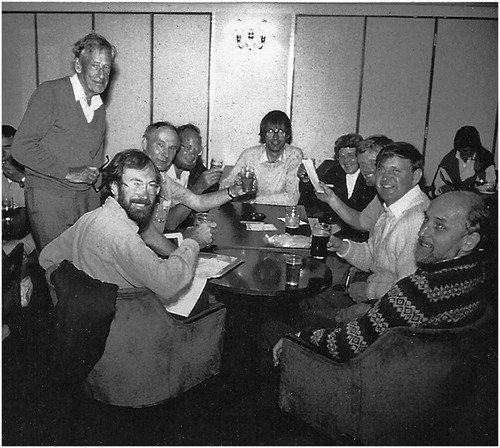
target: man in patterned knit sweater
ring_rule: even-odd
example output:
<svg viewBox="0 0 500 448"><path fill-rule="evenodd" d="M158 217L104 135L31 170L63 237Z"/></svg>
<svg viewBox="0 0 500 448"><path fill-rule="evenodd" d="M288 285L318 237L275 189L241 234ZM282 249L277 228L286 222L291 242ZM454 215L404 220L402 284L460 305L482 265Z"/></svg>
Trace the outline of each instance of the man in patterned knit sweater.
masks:
<svg viewBox="0 0 500 448"><path fill-rule="evenodd" d="M26 111L12 144L12 156L26 167L25 194L27 211L36 244L40 250L71 226L84 214L100 206L99 196L91 187L96 181L103 161L106 120L105 108L100 96L107 87L116 50L104 37L91 33L75 43L73 48L75 75L45 82L40 85L31 97Z"/></svg>
<svg viewBox="0 0 500 448"><path fill-rule="evenodd" d="M478 319L485 312L486 302L482 289L484 287L485 275L482 261L478 251L474 251L481 238L488 215L488 210L482 198L472 192L458 191L444 194L433 200L425 213L424 221L419 231L415 254L417 269L415 273L398 281L381 299L372 304L364 304L366 311L362 316L333 328L305 329L298 334L301 338L311 343L317 351L338 361L346 361L358 355L365 350L390 328L398 326L436 328L450 328L464 326ZM279 362L283 341L281 338L273 350L273 361L276 366Z"/></svg>

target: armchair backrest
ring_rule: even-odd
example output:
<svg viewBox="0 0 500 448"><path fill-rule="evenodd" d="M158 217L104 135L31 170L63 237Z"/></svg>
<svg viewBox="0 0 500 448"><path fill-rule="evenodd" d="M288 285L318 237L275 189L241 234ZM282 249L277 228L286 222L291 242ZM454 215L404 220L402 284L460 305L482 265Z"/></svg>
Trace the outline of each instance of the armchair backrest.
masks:
<svg viewBox="0 0 500 448"><path fill-rule="evenodd" d="M211 304L207 310L193 317L183 320L177 319L170 314L158 298L146 288L120 289L116 303L116 314L111 326L104 353L86 379L85 387L87 392L96 399L114 405L136 407L151 406L178 395L220 372L222 349L222 340L226 311L222 303Z"/></svg>
<svg viewBox="0 0 500 448"><path fill-rule="evenodd" d="M345 363L338 363L310 350L306 344L294 337L287 337L283 348L279 406L285 411L295 414L313 426L332 436L347 434L365 445L382 444L387 445L428 444L431 437L438 437L443 434L457 417L457 411L473 390L475 370L481 355L480 330L492 318L488 311L483 317L473 324L455 329L415 329L400 327L388 330L371 346L357 357Z"/></svg>

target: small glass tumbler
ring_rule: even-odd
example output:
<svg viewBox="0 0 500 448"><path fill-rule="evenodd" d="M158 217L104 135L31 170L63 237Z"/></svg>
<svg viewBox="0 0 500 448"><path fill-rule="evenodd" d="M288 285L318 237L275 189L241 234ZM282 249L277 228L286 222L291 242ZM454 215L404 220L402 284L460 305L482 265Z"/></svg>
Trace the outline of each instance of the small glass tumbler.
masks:
<svg viewBox="0 0 500 448"><path fill-rule="evenodd" d="M253 167L247 166L241 170L241 172L242 188L245 193L252 192L254 191L254 185L255 173Z"/></svg>
<svg viewBox="0 0 500 448"><path fill-rule="evenodd" d="M302 257L298 255L294 254L286 255L285 261L286 263L286 284L294 286L299 285L300 276L300 272L302 265Z"/></svg>
<svg viewBox="0 0 500 448"><path fill-rule="evenodd" d="M286 206L285 209L285 231L290 234L296 234L298 230L300 223L300 215L298 210L296 206Z"/></svg>

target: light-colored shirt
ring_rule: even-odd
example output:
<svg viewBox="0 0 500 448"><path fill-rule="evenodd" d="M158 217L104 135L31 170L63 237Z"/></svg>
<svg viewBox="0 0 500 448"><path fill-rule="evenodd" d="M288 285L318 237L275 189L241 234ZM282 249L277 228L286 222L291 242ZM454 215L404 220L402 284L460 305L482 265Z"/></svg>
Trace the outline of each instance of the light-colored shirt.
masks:
<svg viewBox="0 0 500 448"><path fill-rule="evenodd" d="M376 223L380 216L384 213L385 209L378 195L375 195L371 202L360 212L360 221L361 229L367 231L372 234Z"/></svg>
<svg viewBox="0 0 500 448"><path fill-rule="evenodd" d="M100 95L96 95L92 96L90 106L87 102L86 96L84 90L76 73L70 77L70 79L74 94L75 101L80 103L83 112L85 116L88 123L92 121L94 115L94 111L102 106L103 102Z"/></svg>
<svg viewBox="0 0 500 448"><path fill-rule="evenodd" d="M417 185L391 206L385 207L385 211L379 218L367 242L359 243L348 241L348 250L344 253L339 253L340 256L356 267L364 271L373 273L367 279L366 295L368 300L380 299L399 280L414 273L416 269L414 250L420 228L424 218L424 212L427 208L430 201Z"/></svg>
<svg viewBox="0 0 500 448"><path fill-rule="evenodd" d="M173 252L167 260L161 258L146 245L138 233L138 225L128 217L125 211L114 198L108 197L103 206L84 215L71 227L45 247L41 252L39 261L41 266L46 269L66 259L95 279L110 283L117 284L119 288L146 287L151 290L168 304L168 300L189 283L193 277L195 261L199 252L199 245L194 240L186 239L177 250Z"/></svg>
<svg viewBox="0 0 500 448"><path fill-rule="evenodd" d="M248 148L242 152L233 169L229 174L221 183L220 189L226 188L232 185L236 176L246 165L254 167L258 188L255 199L248 201L253 203L279 205L297 205L300 196L299 187L299 180L297 176L297 171L303 157L302 149L285 144L283 151L279 159L271 163L267 157L266 148L265 143L254 147Z"/></svg>
<svg viewBox="0 0 500 448"><path fill-rule="evenodd" d="M177 177L177 174L174 166L173 163L169 169L166 173L169 178L180 185L185 188L188 188L188 184L190 173L189 171L182 170L181 173L180 178ZM179 203L179 201L175 199L173 199L171 205L170 203L170 207L173 207Z"/></svg>
<svg viewBox="0 0 500 448"><path fill-rule="evenodd" d="M360 173L360 172L359 168L355 173L351 174L346 173L346 177L347 197L349 198L351 197L358 177Z"/></svg>

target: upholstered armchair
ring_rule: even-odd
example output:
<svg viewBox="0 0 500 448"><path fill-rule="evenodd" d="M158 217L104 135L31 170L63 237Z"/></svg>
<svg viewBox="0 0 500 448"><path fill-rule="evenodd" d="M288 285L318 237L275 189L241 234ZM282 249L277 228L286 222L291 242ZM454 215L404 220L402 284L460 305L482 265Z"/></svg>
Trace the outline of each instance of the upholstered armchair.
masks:
<svg viewBox="0 0 500 448"><path fill-rule="evenodd" d="M461 407L471 395L474 388L476 369L480 369L482 350L485 346L480 329L491 320L491 310L475 323L458 329L413 329L401 327L390 329L362 354L346 363L338 363L311 350L308 344L294 336L287 336L284 342L281 363L279 406L282 410L294 415L317 429L335 439L345 435L362 445L422 445L435 444L458 419Z"/></svg>
<svg viewBox="0 0 500 448"><path fill-rule="evenodd" d="M67 372L59 375L58 381L63 385L83 382L84 390L92 397L107 404L131 407L142 407L151 406L177 396L220 372L224 326L226 313L225 307L217 302L210 303L207 309L192 317L178 318L169 313L159 299L147 288L134 288L118 290L118 286L93 279L65 260L50 276L58 300L56 306L58 343L56 353L56 371Z"/></svg>
<svg viewBox="0 0 500 448"><path fill-rule="evenodd" d="M207 310L184 320L179 320L171 315L151 291L142 289L119 290L116 302L116 313L111 325L104 352L85 381L85 389L93 398L106 403L121 406L140 407L151 406L178 395L220 372L222 349L222 341L226 312L225 307L219 303L211 304Z"/></svg>

